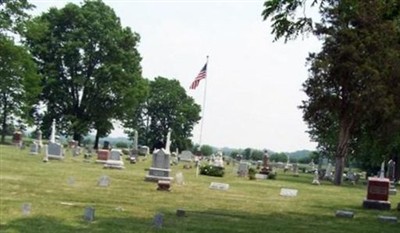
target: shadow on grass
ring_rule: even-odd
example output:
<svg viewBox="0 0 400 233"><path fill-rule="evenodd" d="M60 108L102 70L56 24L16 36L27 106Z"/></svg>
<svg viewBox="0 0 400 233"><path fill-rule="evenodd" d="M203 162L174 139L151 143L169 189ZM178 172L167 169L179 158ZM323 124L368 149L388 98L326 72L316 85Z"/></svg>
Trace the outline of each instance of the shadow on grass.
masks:
<svg viewBox="0 0 400 233"><path fill-rule="evenodd" d="M36 216L19 218L8 223L0 226L0 232L58 232L92 232L97 233L130 232L214 232L224 233L241 232L247 233L250 232L283 232L298 233L305 232L309 233L316 232L332 233L343 232L371 232L392 233L398 231L399 224L382 223L371 217L347 219L341 218L336 218L333 213L330 215L318 213L302 213L290 212L269 214L267 208L264 214L250 214L245 212L211 209L203 211L186 211L186 217L177 217L174 211L169 210L161 211L163 215L163 225L161 229L155 228L153 224L153 219L148 218L122 217L114 217L106 218L98 217L92 222L86 222L79 216L74 223L67 223L61 219L47 216Z"/></svg>

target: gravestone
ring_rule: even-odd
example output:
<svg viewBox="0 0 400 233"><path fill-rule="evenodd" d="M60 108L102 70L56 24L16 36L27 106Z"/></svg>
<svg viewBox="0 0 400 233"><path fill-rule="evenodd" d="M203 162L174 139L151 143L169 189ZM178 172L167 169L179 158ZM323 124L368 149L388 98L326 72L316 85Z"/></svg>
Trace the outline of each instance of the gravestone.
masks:
<svg viewBox="0 0 400 233"><path fill-rule="evenodd" d="M389 160L388 163L388 168L387 177L390 181L390 185L389 192L390 195L396 195L397 191L395 185L395 174L396 162L393 160Z"/></svg>
<svg viewBox="0 0 400 233"><path fill-rule="evenodd" d="M86 207L84 210L84 215L83 217L85 221L90 221L88 222L94 221L95 217L95 209L92 207Z"/></svg>
<svg viewBox="0 0 400 233"><path fill-rule="evenodd" d="M263 163L261 170L259 173L261 174L265 174L268 175L270 173L271 169L269 163L269 155L267 150L264 150Z"/></svg>
<svg viewBox="0 0 400 233"><path fill-rule="evenodd" d="M298 167L299 167L298 163L294 163L293 166L293 176L298 177L299 175Z"/></svg>
<svg viewBox="0 0 400 233"><path fill-rule="evenodd" d="M162 191L170 191L171 183L171 181L167 180L158 180L157 184L158 184L157 190Z"/></svg>
<svg viewBox="0 0 400 233"><path fill-rule="evenodd" d="M72 153L73 157L79 156L81 152L81 147L77 145L72 148Z"/></svg>
<svg viewBox="0 0 400 233"><path fill-rule="evenodd" d="M99 149L98 151L97 149L97 158L96 163L106 163L109 157L110 153L110 151L108 150Z"/></svg>
<svg viewBox="0 0 400 233"><path fill-rule="evenodd" d="M30 215L31 211L31 203L23 203L22 206L22 215L25 216Z"/></svg>
<svg viewBox="0 0 400 233"><path fill-rule="evenodd" d="M258 179L268 179L268 175L262 174L255 174L255 178Z"/></svg>
<svg viewBox="0 0 400 233"><path fill-rule="evenodd" d="M71 186L73 186L75 183L75 181L74 177L69 177L67 180L67 184Z"/></svg>
<svg viewBox="0 0 400 233"><path fill-rule="evenodd" d="M108 187L110 184L110 178L108 176L104 175L100 177L98 181L98 186L103 187Z"/></svg>
<svg viewBox="0 0 400 233"><path fill-rule="evenodd" d="M15 146L20 147L21 147L23 142L22 137L22 132L18 130L13 133L12 142Z"/></svg>
<svg viewBox="0 0 400 233"><path fill-rule="evenodd" d="M209 187L211 189L217 190L221 190L225 191L229 189L229 184L224 183L212 182L211 183Z"/></svg>
<svg viewBox="0 0 400 233"><path fill-rule="evenodd" d="M165 150L161 149L159 149L154 151L153 156L152 165L149 169L149 172L145 179L148 181L168 180L172 180L173 178L169 176L171 171L170 167L169 154L167 154Z"/></svg>
<svg viewBox="0 0 400 233"><path fill-rule="evenodd" d="M391 204L388 200L389 190L389 179L385 178L368 177L368 187L367 196L365 200L364 198L363 205L364 208L373 209L386 210L390 210Z"/></svg>
<svg viewBox="0 0 400 233"><path fill-rule="evenodd" d="M120 169L124 169L124 163L122 159L122 151L119 149L112 149L104 165L104 168L111 168Z"/></svg>
<svg viewBox="0 0 400 233"><path fill-rule="evenodd" d="M63 149L61 144L56 142L49 142L49 143L46 148L46 157L49 159L54 159L59 160L64 159Z"/></svg>
<svg viewBox="0 0 400 233"><path fill-rule="evenodd" d="M333 179L332 174L333 167L332 167L331 163L329 163L325 173L324 178L325 180L329 180L331 181Z"/></svg>
<svg viewBox="0 0 400 233"><path fill-rule="evenodd" d="M162 228L163 224L163 215L160 213L159 213L155 215L153 221L154 227L160 229Z"/></svg>
<svg viewBox="0 0 400 233"><path fill-rule="evenodd" d="M176 172L175 179L176 184L180 185L184 185L184 180L183 173L181 172L177 173Z"/></svg>
<svg viewBox="0 0 400 233"><path fill-rule="evenodd" d="M178 155L179 161L182 162L180 161L185 162L192 162L193 160L194 155L193 155L191 151L187 150L185 150L181 152L182 153Z"/></svg>
<svg viewBox="0 0 400 233"><path fill-rule="evenodd" d="M379 220L383 222L386 222L397 223L398 220L396 216L385 216L379 215L378 217L378 221Z"/></svg>
<svg viewBox="0 0 400 233"><path fill-rule="evenodd" d="M296 197L298 193L298 190L296 189L281 188L280 195L286 197Z"/></svg>
<svg viewBox="0 0 400 233"><path fill-rule="evenodd" d="M354 216L354 212L351 211L337 210L335 214L336 217L349 218L353 218Z"/></svg>
<svg viewBox="0 0 400 233"><path fill-rule="evenodd" d="M238 172L237 172L239 177L247 177L249 168L250 167L249 163L245 162L240 162L239 165Z"/></svg>
<svg viewBox="0 0 400 233"><path fill-rule="evenodd" d="M102 150L103 148L103 150L107 150L111 149L110 146L111 148L110 143L109 141L104 141L103 144Z"/></svg>
<svg viewBox="0 0 400 233"><path fill-rule="evenodd" d="M31 144L30 149L30 153L31 155L35 155L39 154L39 146L37 142L35 141Z"/></svg>
<svg viewBox="0 0 400 233"><path fill-rule="evenodd" d="M313 184L320 185L319 177L319 173L318 170L315 170L314 173L314 177L312 183Z"/></svg>

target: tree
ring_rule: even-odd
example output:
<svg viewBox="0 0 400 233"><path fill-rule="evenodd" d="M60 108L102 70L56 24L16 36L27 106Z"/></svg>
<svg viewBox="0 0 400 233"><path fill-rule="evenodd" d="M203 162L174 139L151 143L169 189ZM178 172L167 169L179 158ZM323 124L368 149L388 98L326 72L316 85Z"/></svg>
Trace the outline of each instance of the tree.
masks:
<svg viewBox="0 0 400 233"><path fill-rule="evenodd" d="M274 0L265 2L264 19L271 17L276 38L294 39L299 33L312 32L324 40L323 49L319 54L310 54L308 59L310 66L310 77L304 84L304 91L309 96L309 100L303 102L302 107L304 114L304 120L308 123L312 137L319 143L319 148L329 153L333 150L332 144L337 143L334 150L336 161L334 184L341 185L343 169L346 156L353 153L362 138L366 135L371 136L379 130L377 126L392 124L398 114L399 102L396 102L396 91L399 90L395 80L398 79L399 49L399 33L398 29L399 7L396 1L372 1L350 0L340 1L320 0L312 1L312 6L319 5L322 21L314 24L310 17L293 17L297 9L304 8L307 1ZM374 139L375 143L382 144Z"/></svg>
<svg viewBox="0 0 400 233"><path fill-rule="evenodd" d="M156 143L160 141L165 143L168 130L172 129L171 138L171 151L174 151L177 147L180 151L191 148L191 133L195 124L200 120L200 106L194 102L193 98L188 96L183 88L177 80L171 80L161 77L157 77L152 81L148 81L149 89L149 94L143 103L140 104L139 107L134 109L133 117L127 118L123 121L124 127L128 129L127 132L133 138L133 129L138 130L140 136L139 140L141 144L149 145L152 149Z"/></svg>
<svg viewBox="0 0 400 233"><path fill-rule="evenodd" d="M26 1L17 1L7 0L0 2L0 93L0 110L1 142L4 143L6 135L8 131L8 126L13 124L13 121L16 119L22 122L21 119L30 121L30 110L37 100L36 96L40 93L39 78L36 68L31 56L24 47L16 45L12 36L19 33L23 30L23 23L29 16L24 12L34 7Z"/></svg>
<svg viewBox="0 0 400 233"><path fill-rule="evenodd" d="M200 148L200 150L202 154L202 155L207 156L209 156L214 153L212 152L214 151L212 146L208 145L202 145Z"/></svg>
<svg viewBox="0 0 400 233"><path fill-rule="evenodd" d="M34 18L28 26L26 44L35 58L43 78L42 82L44 86L41 99L47 107L47 111L43 118L43 131L48 132L52 118L57 119L57 125L63 134L73 135L73 139L79 141L91 129L97 129L97 141L100 136L105 136L112 128L111 120L122 118L124 114L124 110L127 106L134 107L143 92L140 88L142 84L140 61L140 56L136 48L139 41L139 35L132 32L130 28L123 28L119 19L111 8L100 1L86 1L80 6L70 3L61 9L52 8L47 12L38 17Z"/></svg>

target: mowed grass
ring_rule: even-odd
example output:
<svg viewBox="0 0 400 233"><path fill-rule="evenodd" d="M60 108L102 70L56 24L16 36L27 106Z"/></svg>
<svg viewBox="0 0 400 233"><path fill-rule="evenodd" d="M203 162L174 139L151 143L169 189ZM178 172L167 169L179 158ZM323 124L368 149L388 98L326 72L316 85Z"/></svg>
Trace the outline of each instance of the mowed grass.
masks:
<svg viewBox="0 0 400 233"><path fill-rule="evenodd" d="M72 158L71 152L66 152L66 159L62 161L52 160L48 163L42 163L42 156L29 155L28 149L19 150L13 146L0 146L0 232L156 232L308 232L333 232L382 232L393 233L400 232L400 223L381 222L377 220L378 215L388 215L400 218L400 212L395 209L400 200L400 195L390 197L393 209L389 211L367 210L362 208L362 202L366 194L366 186L361 184L355 186L348 184L338 187L326 181L320 186L311 185L312 174L302 174L298 177L278 171L277 180L253 180L237 177L233 165L226 166L226 175L222 178L195 175L195 169L182 169L183 165L172 166L172 177L178 172L183 172L185 184L181 186L173 183L171 192L156 191L156 183L144 181L145 169L150 167L151 158L131 165L126 161L124 170L103 169L101 164L94 164L95 158L89 163L84 163L82 157ZM84 209L88 206L95 207L95 221L87 222L83 220ZM335 210L348 210L356 212L354 219L335 218ZM212 190L208 188L211 182L229 183L230 187L227 191ZM298 195L294 197L283 197L279 195L281 188L289 188L298 189ZM161 229L154 227L153 219L156 213L162 213L164 222ZM99 187L97 183L102 174L110 177L111 182L109 187ZM25 216L21 213L24 202L32 204L30 214ZM186 210L186 217L176 217L176 209Z"/></svg>

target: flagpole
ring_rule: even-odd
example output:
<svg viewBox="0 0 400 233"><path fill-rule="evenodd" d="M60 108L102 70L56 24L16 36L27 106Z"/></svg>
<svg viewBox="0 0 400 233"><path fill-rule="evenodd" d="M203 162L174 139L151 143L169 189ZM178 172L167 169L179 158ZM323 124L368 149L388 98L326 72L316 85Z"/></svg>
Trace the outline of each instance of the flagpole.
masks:
<svg viewBox="0 0 400 233"><path fill-rule="evenodd" d="M199 147L201 146L202 140L202 133L204 120L204 116L206 104L206 97L207 85L207 81L208 77L206 77L205 80L205 84L203 98L203 102L202 115L200 128L199 143ZM208 61L209 57L207 54L207 61L206 59L207 68L208 69ZM207 71L208 74L208 70L207 69Z"/></svg>

